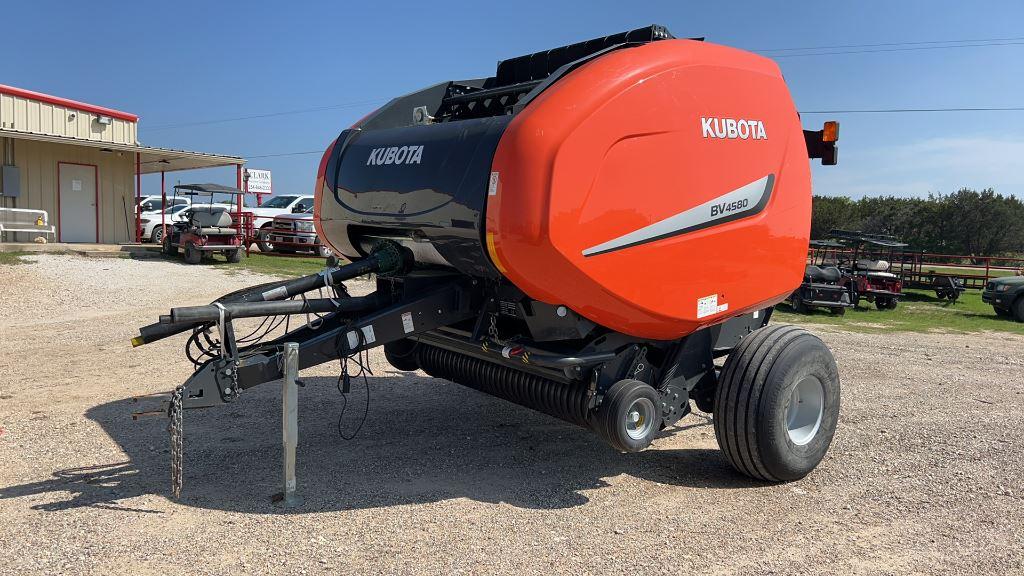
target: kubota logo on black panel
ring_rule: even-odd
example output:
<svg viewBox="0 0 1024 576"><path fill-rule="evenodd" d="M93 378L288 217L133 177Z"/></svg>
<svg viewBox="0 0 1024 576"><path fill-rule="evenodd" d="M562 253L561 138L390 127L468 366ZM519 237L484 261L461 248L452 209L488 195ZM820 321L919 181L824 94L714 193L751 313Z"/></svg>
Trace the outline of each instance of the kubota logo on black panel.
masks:
<svg viewBox="0 0 1024 576"><path fill-rule="evenodd" d="M742 139L763 140L767 139L764 123L760 120L707 117L701 117L702 132L703 138L730 139Z"/></svg>
<svg viewBox="0 0 1024 576"><path fill-rule="evenodd" d="M372 149L368 157L366 165L417 164L420 165L424 146L420 145L413 146L389 147L380 147Z"/></svg>

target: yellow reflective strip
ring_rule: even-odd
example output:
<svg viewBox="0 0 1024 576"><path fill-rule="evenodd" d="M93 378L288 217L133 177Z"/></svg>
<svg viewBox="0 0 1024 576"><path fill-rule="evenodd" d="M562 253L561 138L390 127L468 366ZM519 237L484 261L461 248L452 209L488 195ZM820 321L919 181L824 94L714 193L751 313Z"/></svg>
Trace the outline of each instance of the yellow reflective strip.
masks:
<svg viewBox="0 0 1024 576"><path fill-rule="evenodd" d="M495 242L495 235L491 232L486 232L486 243L489 254L495 267L503 274L507 272L500 260L497 253Z"/></svg>

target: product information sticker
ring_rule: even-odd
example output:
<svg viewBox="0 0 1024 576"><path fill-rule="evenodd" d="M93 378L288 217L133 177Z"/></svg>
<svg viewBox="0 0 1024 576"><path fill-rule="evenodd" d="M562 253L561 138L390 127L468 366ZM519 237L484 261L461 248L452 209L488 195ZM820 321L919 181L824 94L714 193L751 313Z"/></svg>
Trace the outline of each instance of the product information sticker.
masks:
<svg viewBox="0 0 1024 576"><path fill-rule="evenodd" d="M488 195L493 196L497 195L498 191L499 181L499 172L491 172L488 187Z"/></svg>
<svg viewBox="0 0 1024 576"><path fill-rule="evenodd" d="M728 309L728 303L719 304L718 299L718 294L708 296L697 299L697 317L698 319L729 310Z"/></svg>

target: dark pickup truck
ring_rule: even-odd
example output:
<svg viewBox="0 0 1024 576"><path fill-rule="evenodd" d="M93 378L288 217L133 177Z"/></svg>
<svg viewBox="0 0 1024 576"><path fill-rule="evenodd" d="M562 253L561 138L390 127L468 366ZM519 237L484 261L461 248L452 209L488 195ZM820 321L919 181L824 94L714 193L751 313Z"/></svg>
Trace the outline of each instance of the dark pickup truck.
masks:
<svg viewBox="0 0 1024 576"><path fill-rule="evenodd" d="M991 280L987 283L982 295L983 302L990 304L994 307L996 313L1001 316L1013 317L1019 322L1024 322L1024 276L1010 276Z"/></svg>

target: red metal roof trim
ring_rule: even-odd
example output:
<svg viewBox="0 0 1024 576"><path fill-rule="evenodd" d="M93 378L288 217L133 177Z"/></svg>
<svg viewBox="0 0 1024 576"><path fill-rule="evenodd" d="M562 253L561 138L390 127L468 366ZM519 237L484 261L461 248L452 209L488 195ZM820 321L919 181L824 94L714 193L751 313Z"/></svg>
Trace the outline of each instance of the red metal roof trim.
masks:
<svg viewBox="0 0 1024 576"><path fill-rule="evenodd" d="M0 92L14 96L32 99L57 105L120 119L132 122L138 122L138 116L134 114L81 102L37 92L0 84Z"/></svg>

